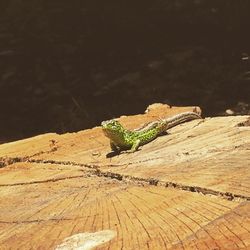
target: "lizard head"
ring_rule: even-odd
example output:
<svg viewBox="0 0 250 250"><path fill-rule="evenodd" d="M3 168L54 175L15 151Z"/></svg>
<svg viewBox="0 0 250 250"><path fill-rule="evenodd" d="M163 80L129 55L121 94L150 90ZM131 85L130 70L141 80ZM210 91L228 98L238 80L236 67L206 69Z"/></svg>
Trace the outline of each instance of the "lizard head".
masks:
<svg viewBox="0 0 250 250"><path fill-rule="evenodd" d="M124 129L121 124L117 121L113 119L112 120L104 121L101 123L102 129L105 135L111 139L118 136L122 135L122 134L124 130Z"/></svg>

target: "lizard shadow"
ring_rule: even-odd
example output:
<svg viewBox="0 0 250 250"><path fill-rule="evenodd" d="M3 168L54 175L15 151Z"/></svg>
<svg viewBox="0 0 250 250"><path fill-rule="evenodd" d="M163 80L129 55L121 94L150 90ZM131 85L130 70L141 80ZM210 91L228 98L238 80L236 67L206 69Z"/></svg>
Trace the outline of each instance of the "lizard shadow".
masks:
<svg viewBox="0 0 250 250"><path fill-rule="evenodd" d="M112 151L107 154L106 153L106 158L111 158L115 156L117 156L123 154L129 154L134 153L129 151L130 150L127 151L125 150L123 151L116 152ZM142 149L137 149L137 151L140 151Z"/></svg>
<svg viewBox="0 0 250 250"><path fill-rule="evenodd" d="M106 158L111 158L120 154L121 153L117 152L111 151L113 152L110 152L106 154Z"/></svg>

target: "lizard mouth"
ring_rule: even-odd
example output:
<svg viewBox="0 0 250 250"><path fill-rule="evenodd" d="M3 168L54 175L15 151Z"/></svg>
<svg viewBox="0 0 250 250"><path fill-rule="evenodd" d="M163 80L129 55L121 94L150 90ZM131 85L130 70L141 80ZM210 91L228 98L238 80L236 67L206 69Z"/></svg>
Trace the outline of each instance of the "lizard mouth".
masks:
<svg viewBox="0 0 250 250"><path fill-rule="evenodd" d="M103 131L104 135L108 136L108 131L105 129L103 129Z"/></svg>

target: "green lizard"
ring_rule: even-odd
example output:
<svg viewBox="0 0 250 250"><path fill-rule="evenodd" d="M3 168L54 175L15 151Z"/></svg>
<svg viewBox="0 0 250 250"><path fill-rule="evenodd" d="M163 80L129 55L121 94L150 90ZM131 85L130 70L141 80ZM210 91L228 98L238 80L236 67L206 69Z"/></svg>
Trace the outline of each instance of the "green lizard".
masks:
<svg viewBox="0 0 250 250"><path fill-rule="evenodd" d="M118 153L123 150L129 150L126 152L134 152L138 150L139 146L146 144L166 132L166 130L184 122L189 121L195 119L200 119L201 117L200 115L194 112L185 112L176 115L170 118L165 119L151 122L140 128L132 131L125 129L117 120L111 119L113 120L104 121L101 123L102 129L106 137L110 138L110 144L111 148L114 153Z"/></svg>

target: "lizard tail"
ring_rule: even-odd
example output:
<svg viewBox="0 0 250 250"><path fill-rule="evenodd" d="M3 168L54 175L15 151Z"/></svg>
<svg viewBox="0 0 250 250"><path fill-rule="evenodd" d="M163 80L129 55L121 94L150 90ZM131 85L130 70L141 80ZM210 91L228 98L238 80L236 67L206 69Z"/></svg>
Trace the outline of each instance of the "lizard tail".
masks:
<svg viewBox="0 0 250 250"><path fill-rule="evenodd" d="M202 119L202 117L198 114L194 112L183 112L185 113L181 113L174 116L170 118L165 119L165 121L167 124L167 129L169 129L175 126L188 121L196 119Z"/></svg>

